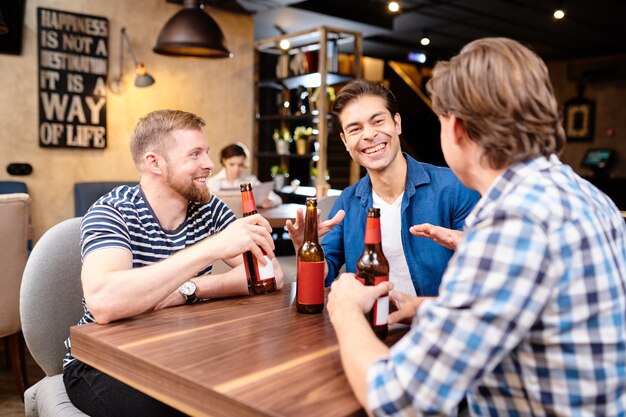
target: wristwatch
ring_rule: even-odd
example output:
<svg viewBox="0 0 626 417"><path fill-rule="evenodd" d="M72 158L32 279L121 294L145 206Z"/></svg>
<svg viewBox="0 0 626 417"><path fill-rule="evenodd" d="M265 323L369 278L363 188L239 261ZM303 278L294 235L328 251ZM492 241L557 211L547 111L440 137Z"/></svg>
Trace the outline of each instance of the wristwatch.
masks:
<svg viewBox="0 0 626 417"><path fill-rule="evenodd" d="M185 282L180 286L178 290L181 295L186 299L185 304L189 304L193 303L196 299L196 291L197 287L196 283L190 280Z"/></svg>

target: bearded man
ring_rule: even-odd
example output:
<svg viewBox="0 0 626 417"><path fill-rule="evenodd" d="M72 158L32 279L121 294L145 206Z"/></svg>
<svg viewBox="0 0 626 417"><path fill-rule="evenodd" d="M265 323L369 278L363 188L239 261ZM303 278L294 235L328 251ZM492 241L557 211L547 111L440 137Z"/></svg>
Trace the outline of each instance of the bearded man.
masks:
<svg viewBox="0 0 626 417"><path fill-rule="evenodd" d="M264 266L264 253L272 259L278 288L283 286L283 273L273 254L274 247L269 223L258 214L237 220L232 211L220 200L209 193L206 182L214 166L208 154L209 146L202 129L205 125L204 120L193 114L176 110L161 110L149 113L138 122L132 134L130 147L132 156L140 175L140 183L133 187L121 186L100 198L88 211L81 223L81 242L83 299L84 315L78 324L97 322L101 324L162 308L214 298L248 294L247 280L241 254L250 250ZM90 416L146 416L181 415L177 411L72 357L70 339L66 341L68 352L64 360L64 381L68 395L75 406ZM225 274L211 275L212 263L221 259L234 268Z"/></svg>

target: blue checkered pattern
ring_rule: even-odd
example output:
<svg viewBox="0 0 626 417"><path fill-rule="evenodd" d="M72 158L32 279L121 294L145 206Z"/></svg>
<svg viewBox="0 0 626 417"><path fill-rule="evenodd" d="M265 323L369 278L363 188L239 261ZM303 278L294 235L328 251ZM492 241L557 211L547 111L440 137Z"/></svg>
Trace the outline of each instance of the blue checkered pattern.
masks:
<svg viewBox="0 0 626 417"><path fill-rule="evenodd" d="M512 166L494 184L467 218L465 234L444 275L438 299L422 305L408 334L392 348L389 357L374 364L368 371L368 402L375 415L453 415L462 399L467 398L470 415L482 416L626 416L626 226L617 209L609 199L553 156L550 160L542 157Z"/></svg>

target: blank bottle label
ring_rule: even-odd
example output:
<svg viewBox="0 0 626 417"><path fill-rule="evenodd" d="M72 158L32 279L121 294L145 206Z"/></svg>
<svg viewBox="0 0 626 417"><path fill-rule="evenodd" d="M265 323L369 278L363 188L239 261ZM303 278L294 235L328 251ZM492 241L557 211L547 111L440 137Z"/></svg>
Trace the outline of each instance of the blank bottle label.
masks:
<svg viewBox="0 0 626 417"><path fill-rule="evenodd" d="M389 309L389 296L384 296L379 298L375 303L374 308L374 325L379 326L387 324L388 315Z"/></svg>
<svg viewBox="0 0 626 417"><path fill-rule="evenodd" d="M259 273L259 279L263 280L274 279L275 277L274 268L271 260L268 256L264 255L264 260L268 263L264 266L257 262L255 257L255 263L257 264Z"/></svg>
<svg viewBox="0 0 626 417"><path fill-rule="evenodd" d="M297 301L301 304L310 304L315 305L324 303L324 271L325 261L319 262L308 262L298 261L297 290Z"/></svg>

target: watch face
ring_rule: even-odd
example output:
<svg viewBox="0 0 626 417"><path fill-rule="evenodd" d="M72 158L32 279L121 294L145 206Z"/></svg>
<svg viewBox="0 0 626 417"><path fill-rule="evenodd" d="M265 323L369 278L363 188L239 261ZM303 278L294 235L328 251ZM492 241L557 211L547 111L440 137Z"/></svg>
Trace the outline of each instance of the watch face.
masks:
<svg viewBox="0 0 626 417"><path fill-rule="evenodd" d="M195 293L196 289L196 285L193 281L188 281L184 283L179 287L179 291L184 295L189 296Z"/></svg>

